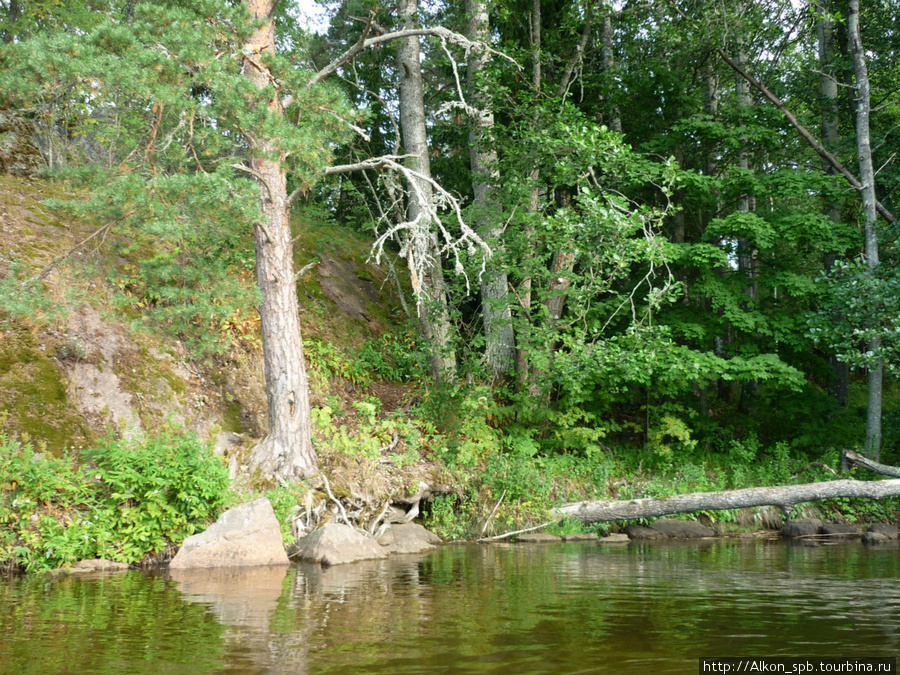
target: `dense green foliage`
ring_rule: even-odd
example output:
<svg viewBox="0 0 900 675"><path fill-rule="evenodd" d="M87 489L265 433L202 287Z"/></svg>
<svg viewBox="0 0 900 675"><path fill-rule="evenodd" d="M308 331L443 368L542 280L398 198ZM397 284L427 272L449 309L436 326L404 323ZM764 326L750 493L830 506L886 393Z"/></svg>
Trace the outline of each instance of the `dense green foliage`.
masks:
<svg viewBox="0 0 900 675"><path fill-rule="evenodd" d="M451 39L422 38L425 99L433 178L465 205L461 216L447 207L428 235L441 242L451 336L437 348L410 323L350 345L334 335L307 339L305 348L314 387L339 379L358 389L380 380L415 384L417 405L408 416L385 410L364 394L349 406L333 393L310 413L320 451L370 461L398 435L406 452L439 462L465 485L464 494L435 501L431 517L456 536L484 517L483 504L505 498L503 517L513 523L557 501L590 494L665 494L668 488L712 489L794 480L793 473L811 462L836 462L840 448L862 444L866 403L861 388L865 369L886 366L884 457L891 462L900 450L896 375L899 306L896 224L880 224L881 262L873 271L864 262L859 195L829 169L779 112L727 66L721 55L730 55L773 91L815 136L832 106L839 137L828 148L851 171L856 165L854 84L845 25L846 2L834 0L826 13L788 0L540 3L498 0L489 5L493 57L470 88L461 77L466 55ZM102 244L118 262L104 271L121 313L179 337L195 356L227 356L235 335L257 349L253 312L262 302L252 283L256 265L250 237L266 200L246 161L263 147L282 163L290 189L338 226L382 237L379 262L402 295L419 284L415 269L404 279L412 239L403 178L388 161L329 175L326 167L401 153L395 43L362 51L327 83L310 83L314 73L360 38L397 28L396 12L363 0L337 3L326 36L305 32L282 2L275 7L278 54L257 55L246 41L256 26L239 1L27 3L27 13L2 25L9 42L0 49L0 105L31 119L48 140L47 165L54 176L84 187L87 200L52 203L59 212L110 229ZM872 135L878 199L894 212L897 190L897 4L882 0L864 8L863 27L873 89ZM469 156L475 103L489 106L495 122L476 141L495 152L489 204L479 203ZM516 367L497 374L488 363L484 309L507 307L515 337ZM2 309L17 316L51 304L18 291L27 273L17 263L0 286ZM447 2L420 7L421 24L466 32L463 3ZM485 210L495 221L494 251L453 246ZM481 298L476 281L487 264L504 271L508 288L503 298ZM425 375L436 348L455 352L457 372L438 386ZM272 81L258 91L243 73L258 55ZM834 102L819 94L818 73L828 71L844 86ZM833 62L825 63L818 32L827 24L834 27ZM616 491L608 483L633 474L641 478ZM415 298L409 298L406 320L415 321ZM288 512L290 497L278 494L279 508ZM342 419L343 409L353 407L354 424ZM843 366L855 369L843 385ZM877 354L865 345L880 338Z"/></svg>
<svg viewBox="0 0 900 675"><path fill-rule="evenodd" d="M191 437L167 434L142 442L109 441L97 447L57 457L35 451L33 445L0 437L0 560L7 565L15 564L31 571L57 568L90 558L104 558L138 564L147 554L158 554L212 523L230 499L228 472L222 461Z"/></svg>

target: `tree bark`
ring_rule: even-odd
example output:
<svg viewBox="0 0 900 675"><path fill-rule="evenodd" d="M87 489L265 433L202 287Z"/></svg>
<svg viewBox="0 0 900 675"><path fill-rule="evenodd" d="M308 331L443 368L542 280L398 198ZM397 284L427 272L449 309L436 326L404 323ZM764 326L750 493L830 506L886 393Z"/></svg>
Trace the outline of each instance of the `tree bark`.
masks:
<svg viewBox="0 0 900 675"><path fill-rule="evenodd" d="M486 55L484 51L470 50L467 65L469 104L475 107L469 134L470 167L473 177L473 224L481 237L495 252L502 252L502 225L499 206L490 193L498 178L496 150L492 146L491 137L494 125L493 100L489 90L478 82L485 65ZM511 369L515 362L515 343L508 294L507 273L495 257L487 262L481 281L482 310L484 323L486 364L494 377L500 377ZM489 43L487 0L467 0L468 27L467 38L474 42Z"/></svg>
<svg viewBox="0 0 900 675"><path fill-rule="evenodd" d="M900 478L900 467L886 465L870 460L863 456L853 451L845 450L843 456L849 468L856 466L862 467L879 474L893 477Z"/></svg>
<svg viewBox="0 0 900 675"><path fill-rule="evenodd" d="M3 31L1 38L3 42L8 44L12 42L14 38L14 34L11 29L15 24L19 18L22 12L22 4L20 0L10 0L7 13L7 23L10 28Z"/></svg>
<svg viewBox="0 0 900 675"><path fill-rule="evenodd" d="M649 518L706 510L722 510L766 506L778 506L789 513L795 504L834 498L866 498L877 499L900 495L900 479L876 481L841 480L798 485L751 488L719 492L693 493L660 498L590 501L567 504L553 510L557 516L579 520L586 523Z"/></svg>
<svg viewBox="0 0 900 675"><path fill-rule="evenodd" d="M259 309L262 331L262 342L268 410L268 434L251 452L250 470L259 469L264 477L289 480L314 474L318 469L316 456L311 443L309 398L299 321L299 309L294 276L285 157L264 135L250 138L252 157L248 164L260 184L261 219L254 227L257 279L262 299ZM247 5L254 19L269 19L250 36L245 44L245 59L242 73L259 89L264 89L273 78L257 54L275 52L274 23L271 17L275 0L247 0ZM283 112L277 96L269 102L269 110L278 116Z"/></svg>
<svg viewBox="0 0 900 675"><path fill-rule="evenodd" d="M736 71L778 108L789 122L817 154L828 162L851 186L860 191L863 189L863 184L833 155L800 123L779 97L761 83L726 54L725 50L719 49L718 52L720 56L732 69ZM897 219L889 209L876 199L875 204L878 213L891 223L896 223Z"/></svg>
<svg viewBox="0 0 900 675"><path fill-rule="evenodd" d="M613 10L605 0L602 3L601 46L601 65L603 73L609 77L615 68L615 59L613 49L611 14ZM608 113L608 128L612 131L618 133L622 133L622 128L620 112L617 105L611 104Z"/></svg>
<svg viewBox="0 0 900 675"><path fill-rule="evenodd" d="M430 346L432 375L437 381L455 378L456 362L452 344L452 329L449 318L447 296L437 238L432 224L429 206L433 197L432 184L419 179L416 185L409 185L408 221L418 223L411 230L406 248L413 289L416 296L417 316L424 335ZM420 61L420 45L418 35L410 35L399 40L398 63L401 78L399 90L400 120L404 149L410 157L408 166L424 176L430 177L430 163L424 112L423 82ZM399 0L399 14L402 30L411 30L417 27L417 0ZM417 258L426 261L424 274L420 277L418 271L424 267L415 263Z"/></svg>
<svg viewBox="0 0 900 675"><path fill-rule="evenodd" d="M817 29L820 77L822 139L824 147L830 151L834 150L839 142L838 85L836 79L834 55L834 27L829 12L830 0L817 0L817 10L819 15ZM849 391L849 366L838 359L833 353L829 358L833 370L832 395L841 406L845 405ZM839 224L841 220L839 205L833 200L829 200L824 204L823 211L832 223ZM823 263L826 272L831 271L838 254L833 251L825 251ZM837 175L836 169L823 159L823 170L830 175ZM834 320L839 321L841 316L835 315Z"/></svg>
<svg viewBox="0 0 900 675"><path fill-rule="evenodd" d="M875 192L875 179L870 142L869 118L870 114L870 90L864 49L861 40L859 21L859 0L849 0L848 28L857 93L856 133L862 197L865 216L865 262L872 274L879 263L878 244L876 228L877 212ZM866 441L865 446L868 456L876 461L880 458L883 369L880 358L868 372L868 395ZM879 336L870 339L867 348L869 352L878 353L882 344Z"/></svg>
<svg viewBox="0 0 900 675"><path fill-rule="evenodd" d="M518 346L516 353L516 373L520 385L529 387L531 393L535 394L528 350L525 346L530 342L531 330L532 279L530 275L524 278L519 286L518 295L522 318L520 322ZM541 0L532 0L532 10L530 19L531 39L532 74L531 85L534 93L539 93L542 85L541 54ZM530 178L535 184L529 198L529 213L536 214L540 211L540 188L536 186L540 175L537 169L533 169L530 174ZM534 238L533 228L529 227L524 234L530 243ZM533 248L529 245L529 251Z"/></svg>
<svg viewBox="0 0 900 675"><path fill-rule="evenodd" d="M738 267L746 279L743 291L745 298L742 306L745 311L750 310L758 300L758 288L756 278L756 262L757 252L751 241L738 237L737 246ZM758 381L754 379L742 383L738 413L755 416L757 412ZM736 72L735 77L735 89L740 106L746 114L752 106L749 83ZM747 173L751 170L751 164L747 147L749 143L746 136L741 136L743 146L738 159L738 167ZM749 214L755 210L755 196L744 193L738 198L737 211ZM739 37L736 61L744 68L748 60L743 37Z"/></svg>

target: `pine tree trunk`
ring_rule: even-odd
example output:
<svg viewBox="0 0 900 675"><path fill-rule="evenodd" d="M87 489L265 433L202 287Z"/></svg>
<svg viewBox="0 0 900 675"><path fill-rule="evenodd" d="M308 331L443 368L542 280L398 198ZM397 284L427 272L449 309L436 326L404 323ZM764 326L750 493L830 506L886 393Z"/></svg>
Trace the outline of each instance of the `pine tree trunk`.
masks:
<svg viewBox="0 0 900 675"><path fill-rule="evenodd" d="M431 350L431 369L435 380L447 380L455 377L456 360L452 342L453 332L449 317L447 297L437 238L427 208L432 199L433 191L431 184L423 180L417 180L416 185L409 185L408 221L422 220L410 233L407 248L407 258L416 299L418 320ZM409 167L426 177L430 177L430 163L425 121L423 83L420 61L420 44L418 35L399 40L398 65L401 76L399 92L400 120L404 152L412 156L408 161ZM399 15L402 29L417 28L417 0L399 0ZM417 264L417 259L425 261L424 274L418 275L423 266Z"/></svg>
<svg viewBox="0 0 900 675"><path fill-rule="evenodd" d="M254 227L257 275L262 301L260 308L268 413L268 435L251 453L251 470L259 469L264 477L288 480L317 473L317 459L311 443L309 395L299 323L298 302L295 283L284 156L264 137L257 137L253 142L249 164L260 184L261 219ZM270 18L274 0L248 0L248 6L254 19L270 19L249 38L245 46L247 52L274 53L274 23ZM247 56L242 73L261 90L269 84L271 76L258 56ZM280 102L274 98L269 104L270 110L280 115Z"/></svg>
<svg viewBox="0 0 900 675"><path fill-rule="evenodd" d="M473 223L483 240L497 253L502 252L502 236L503 226L499 206L490 194L498 176L496 168L497 153L491 146L491 136L494 124L493 101L489 90L479 84L478 79L485 66L485 53L472 50L468 56L467 71L470 105L477 107L477 113L472 116L469 138L470 164L473 177ZM514 367L516 351L508 294L507 272L498 262L498 256L488 260L481 282L481 290L485 340L485 363L494 377L500 377ZM467 0L468 27L467 36L472 41L486 43L490 41L486 0Z"/></svg>
<svg viewBox="0 0 900 675"><path fill-rule="evenodd" d="M870 91L864 50L861 41L859 22L859 0L849 0L848 27L851 53L856 83L857 99L856 132L862 198L865 216L865 261L872 274L879 263L878 242L876 228L877 212L876 208L875 179L870 141L869 119L870 115ZM883 365L880 360L869 370L866 442L866 451L869 457L876 461L880 459ZM867 347L869 352L879 352L881 345L880 337L872 337Z"/></svg>
<svg viewBox="0 0 900 675"><path fill-rule="evenodd" d="M818 0L817 7L819 18L817 27L819 55L821 100L822 104L821 123L823 145L830 151L834 151L839 141L838 88L834 58L834 28L829 13L829 0ZM832 354L829 359L833 369L832 395L841 406L845 405L849 390L849 367ZM830 200L823 206L824 213L832 223L839 224L841 219L839 206L834 200ZM837 257L836 251L827 251L824 256L823 265L826 272L830 271ZM828 175L838 175L833 166L826 161L823 168ZM834 317L835 322L841 320L839 315Z"/></svg>

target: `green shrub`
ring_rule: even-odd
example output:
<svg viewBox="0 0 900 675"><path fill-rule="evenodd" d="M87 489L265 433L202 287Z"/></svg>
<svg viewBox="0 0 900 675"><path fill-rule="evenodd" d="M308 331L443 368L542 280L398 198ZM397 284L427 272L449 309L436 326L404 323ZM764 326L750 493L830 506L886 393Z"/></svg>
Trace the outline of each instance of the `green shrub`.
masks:
<svg viewBox="0 0 900 675"><path fill-rule="evenodd" d="M146 555L160 552L210 524L228 504L230 495L227 467L192 436L170 433L138 443L109 440L101 446L80 452L79 458L68 453L57 459L34 451L32 445L0 437L0 563L38 570L61 567L86 558L100 557L138 564Z"/></svg>

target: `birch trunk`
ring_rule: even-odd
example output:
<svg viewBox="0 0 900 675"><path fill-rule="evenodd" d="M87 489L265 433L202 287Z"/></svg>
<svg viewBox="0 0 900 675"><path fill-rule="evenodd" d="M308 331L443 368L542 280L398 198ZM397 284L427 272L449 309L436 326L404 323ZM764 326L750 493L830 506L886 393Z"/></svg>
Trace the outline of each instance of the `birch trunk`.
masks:
<svg viewBox="0 0 900 675"><path fill-rule="evenodd" d="M498 178L496 166L497 154L492 145L491 137L494 125L493 102L490 92L477 81L485 66L485 52L472 50L468 58L467 69L469 104L477 109L472 117L469 138L470 166L473 177L473 223L483 240L496 252L502 251L502 225L499 206L490 194ZM500 377L514 366L516 356L514 336L508 294L507 273L495 258L488 261L481 282L481 287L485 340L485 362L493 376ZM468 27L467 38L474 42L490 43L487 0L467 0Z"/></svg>
<svg viewBox="0 0 900 675"><path fill-rule="evenodd" d="M859 21L859 0L849 0L848 29L857 92L856 137L860 172L861 194L865 216L865 262L873 273L879 262L878 242L876 228L877 212L875 190L875 180L870 142L869 118L870 114L870 91L865 54L861 40ZM866 441L865 445L868 456L876 461L880 459L883 365L879 360L874 367L869 369ZM881 343L880 337L873 337L866 348L871 352L880 351Z"/></svg>
<svg viewBox="0 0 900 675"><path fill-rule="evenodd" d="M268 435L251 451L251 470L259 469L264 477L289 480L317 473L317 459L311 443L309 396L299 323L298 302L294 277L285 159L266 136L251 138L253 158L248 163L260 182L261 219L254 227L257 279L262 299L260 312L268 413ZM275 52L274 23L271 17L274 0L246 0L254 19L268 19L245 43L245 53L255 54L244 59L243 73L257 88L263 89L270 83L271 75L256 54ZM275 97L269 103L270 112L282 114L280 101Z"/></svg>
<svg viewBox="0 0 900 675"><path fill-rule="evenodd" d="M604 74L611 74L615 67L615 59L613 50L612 29L611 13L613 10L606 2L602 2L602 9L603 14L601 28L601 66ZM608 128L612 131L618 133L622 133L622 127L620 113L617 106L611 104L608 114Z"/></svg>
<svg viewBox="0 0 900 675"><path fill-rule="evenodd" d="M416 299L417 315L423 333L430 346L432 376L439 381L455 377L456 361L452 343L452 330L449 318L446 288L441 265L439 246L431 218L432 186L426 180L417 179L409 188L408 221L418 223L411 231L407 245L407 258ZM408 160L408 167L427 177L431 176L424 111L423 83L420 60L420 38L414 35L400 39L398 51L400 123L405 154L413 156ZM399 0L401 30L417 28L417 0Z"/></svg>

